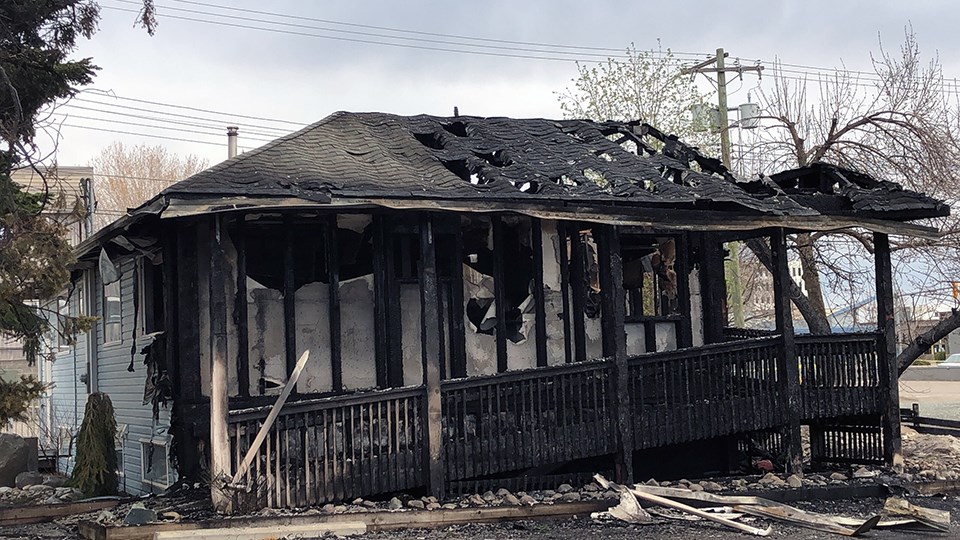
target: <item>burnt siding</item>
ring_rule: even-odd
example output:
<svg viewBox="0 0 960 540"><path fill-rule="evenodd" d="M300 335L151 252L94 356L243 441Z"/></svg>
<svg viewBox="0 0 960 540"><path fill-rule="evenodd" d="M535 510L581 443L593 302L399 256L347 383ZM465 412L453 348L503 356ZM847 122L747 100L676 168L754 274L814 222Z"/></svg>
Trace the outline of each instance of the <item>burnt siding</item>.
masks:
<svg viewBox="0 0 960 540"><path fill-rule="evenodd" d="M169 425L169 411L162 408L158 420L154 423L151 404L143 405L144 387L146 380L146 367L139 352L148 342L140 337L138 332L136 352L133 358L133 372L127 370L131 363L132 332L134 327L134 261L127 261L122 264L121 291L121 341L107 344L103 344L103 332L98 332L97 384L98 390L109 395L114 407L119 431L125 425L126 432L123 438L123 466L124 476L121 480L121 489L132 494L139 494L163 491L164 486L154 486L142 482L141 441L150 439L162 441L167 437ZM102 313L102 287L98 283L97 313Z"/></svg>

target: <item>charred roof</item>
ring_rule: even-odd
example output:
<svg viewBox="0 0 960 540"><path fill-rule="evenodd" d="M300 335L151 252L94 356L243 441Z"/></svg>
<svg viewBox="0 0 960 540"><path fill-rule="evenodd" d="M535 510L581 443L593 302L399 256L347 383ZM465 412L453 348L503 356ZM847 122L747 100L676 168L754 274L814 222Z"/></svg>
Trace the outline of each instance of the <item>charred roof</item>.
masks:
<svg viewBox="0 0 960 540"><path fill-rule="evenodd" d="M308 127L197 174L166 189L160 196L169 200L226 197L262 198L289 197L320 203L336 200L409 199L456 202L460 206L481 203L488 209L498 203L560 205L589 203L626 211L640 207L722 211L748 215L791 216L857 215L880 219L914 219L946 215L950 210L942 202L853 171L819 165L746 181L735 178L715 159L706 157L696 149L639 122L458 117L400 116L391 114L338 112Z"/></svg>

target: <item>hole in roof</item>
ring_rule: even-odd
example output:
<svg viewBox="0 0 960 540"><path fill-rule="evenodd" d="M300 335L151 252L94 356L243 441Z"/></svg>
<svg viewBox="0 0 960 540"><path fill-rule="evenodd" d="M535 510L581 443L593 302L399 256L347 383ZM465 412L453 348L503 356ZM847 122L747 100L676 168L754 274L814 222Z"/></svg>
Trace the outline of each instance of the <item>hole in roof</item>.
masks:
<svg viewBox="0 0 960 540"><path fill-rule="evenodd" d="M465 160L441 160L441 163L452 173L465 181L470 182L471 178L471 172L468 168Z"/></svg>
<svg viewBox="0 0 960 540"><path fill-rule="evenodd" d="M414 133L414 136L420 143L429 148L440 150L444 149L439 133Z"/></svg>
<svg viewBox="0 0 960 540"><path fill-rule="evenodd" d="M596 151L595 154L600 158L608 162L612 162L616 159L614 157L605 151L599 150L601 151Z"/></svg>
<svg viewBox="0 0 960 540"><path fill-rule="evenodd" d="M586 178L594 183L602 189L606 189L611 186L611 182L603 176L602 172L589 168L583 170L583 174Z"/></svg>
<svg viewBox="0 0 960 540"><path fill-rule="evenodd" d="M460 121L456 121L448 124L442 124L442 128L446 131L458 137L466 137L467 135L466 125Z"/></svg>
<svg viewBox="0 0 960 540"><path fill-rule="evenodd" d="M498 167L503 167L511 165L513 163L505 150L498 150L492 153L475 153L476 156L484 160L491 165Z"/></svg>

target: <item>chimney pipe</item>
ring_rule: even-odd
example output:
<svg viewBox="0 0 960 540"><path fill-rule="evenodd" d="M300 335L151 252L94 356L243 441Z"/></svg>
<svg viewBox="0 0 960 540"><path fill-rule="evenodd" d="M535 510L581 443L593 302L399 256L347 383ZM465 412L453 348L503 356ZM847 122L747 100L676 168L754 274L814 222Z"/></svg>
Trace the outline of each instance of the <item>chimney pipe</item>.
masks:
<svg viewBox="0 0 960 540"><path fill-rule="evenodd" d="M238 132L239 128L236 126L227 126L228 152L228 159L237 156L237 144Z"/></svg>

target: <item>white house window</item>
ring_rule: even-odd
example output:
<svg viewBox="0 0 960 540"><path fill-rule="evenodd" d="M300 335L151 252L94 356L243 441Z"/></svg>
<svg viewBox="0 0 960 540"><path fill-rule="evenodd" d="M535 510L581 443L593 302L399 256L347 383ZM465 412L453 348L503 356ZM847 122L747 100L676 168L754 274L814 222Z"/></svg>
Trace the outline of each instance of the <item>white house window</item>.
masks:
<svg viewBox="0 0 960 540"><path fill-rule="evenodd" d="M69 347L68 339L65 335L65 320L70 314L70 305L68 300L60 297L57 301L57 308L58 316L56 325L57 331L57 343L59 348Z"/></svg>
<svg viewBox="0 0 960 540"><path fill-rule="evenodd" d="M168 456L168 444L166 440L161 440L141 439L141 478L144 483L160 488L165 489L171 485L171 477Z"/></svg>
<svg viewBox="0 0 960 540"><path fill-rule="evenodd" d="M104 343L111 343L121 341L121 304L121 293L120 280L104 285L103 290L103 321Z"/></svg>

